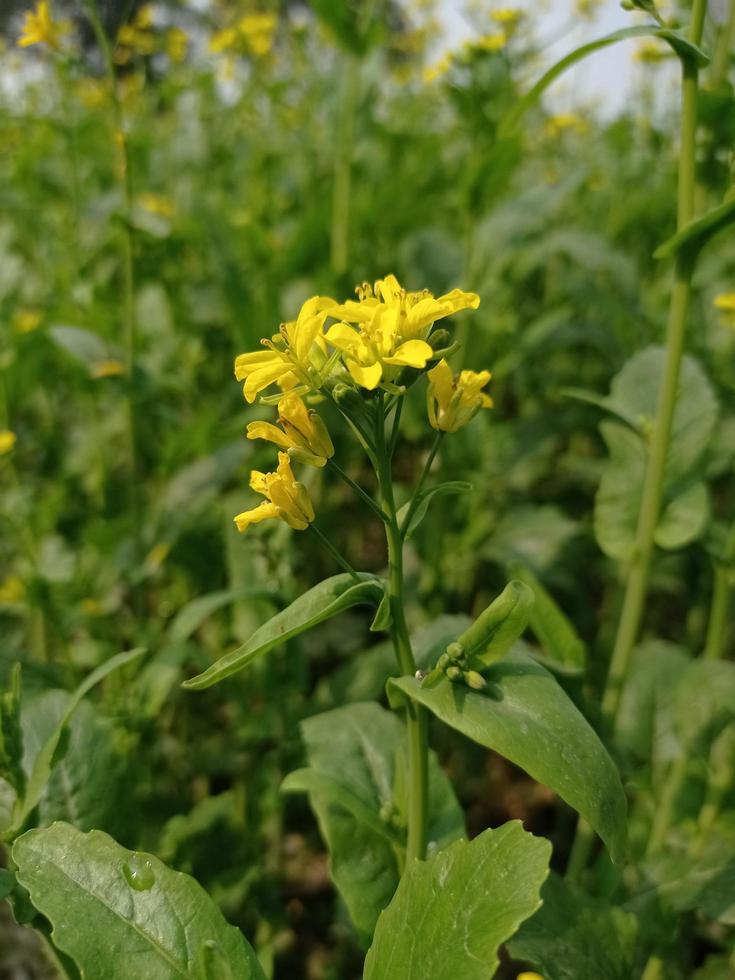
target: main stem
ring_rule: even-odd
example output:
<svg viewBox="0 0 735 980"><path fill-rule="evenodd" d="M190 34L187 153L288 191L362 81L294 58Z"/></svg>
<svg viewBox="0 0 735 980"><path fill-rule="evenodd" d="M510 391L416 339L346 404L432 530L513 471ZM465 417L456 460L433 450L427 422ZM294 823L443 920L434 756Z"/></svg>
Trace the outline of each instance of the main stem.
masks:
<svg viewBox="0 0 735 980"><path fill-rule="evenodd" d="M686 320L690 294L693 263L680 255L676 264L667 329L665 362L638 520L634 550L602 704L602 726L611 732L617 714L623 684L633 648L638 636L649 585L650 566L662 497L666 458L669 445L684 345ZM677 228L681 229L691 221L694 215L696 130L697 118L698 68L693 59L685 59L682 64L682 108L677 201ZM707 0L694 0L689 38L697 45L701 40Z"/></svg>
<svg viewBox="0 0 735 980"><path fill-rule="evenodd" d="M404 609L403 544L397 520L390 461L385 442L383 413L381 404L378 425L378 477L383 508L387 516L386 529L389 565L389 593L391 612L391 636L401 672L405 675L415 675L416 668ZM406 709L409 756L409 775L407 868L414 859L422 860L426 857L428 812L428 725L426 709L410 701Z"/></svg>

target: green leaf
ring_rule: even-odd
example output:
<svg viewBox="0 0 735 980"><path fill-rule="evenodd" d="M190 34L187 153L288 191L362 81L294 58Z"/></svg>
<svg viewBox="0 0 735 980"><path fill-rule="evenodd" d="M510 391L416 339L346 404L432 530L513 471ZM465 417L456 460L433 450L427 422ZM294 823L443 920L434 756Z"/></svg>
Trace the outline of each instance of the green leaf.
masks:
<svg viewBox="0 0 735 980"><path fill-rule="evenodd" d="M654 424L665 353L662 348L650 347L638 353L626 363L613 381L606 406L627 421L627 426L611 421L603 421L599 427L610 453L595 499L595 532L599 545L607 555L621 561L629 561L634 544L648 454L648 436ZM709 380L695 360L686 356L682 363L677 400L666 462L662 507L655 538L660 547L676 549L694 540L705 530L709 515L708 493L700 480L703 456L717 422L718 406Z"/></svg>
<svg viewBox="0 0 735 980"><path fill-rule="evenodd" d="M22 796L25 790L26 776L21 763L24 747L20 720L21 716L22 677L20 663L15 663L11 670L8 687L0 696L0 777L8 781L18 795Z"/></svg>
<svg viewBox="0 0 735 980"><path fill-rule="evenodd" d="M28 889L34 906L48 918L53 927L52 939L58 948L72 957L87 980L129 980L133 976L154 980L207 980L214 975L205 968L209 956L201 948L214 942L237 980L266 980L253 951L237 928L228 925L211 899L194 879L173 871L153 856L127 850L99 830L85 834L62 822L45 829L29 831L16 841L12 850L19 882Z"/></svg>
<svg viewBox="0 0 735 980"><path fill-rule="evenodd" d="M472 484L464 481L447 481L425 489L419 495L417 505L411 516L410 524L404 527L408 512L411 506L411 500L398 511L397 518L401 532L405 540L410 539L421 523L426 515L430 504L434 498L447 495L455 495L468 493L473 489Z"/></svg>
<svg viewBox="0 0 735 980"><path fill-rule="evenodd" d="M423 688L414 677L391 679L390 685L424 705L444 722L478 743L497 752L525 770L536 780L552 789L583 816L604 841L616 863L623 859L626 840L626 801L618 771L595 732L554 679L542 666L527 657L510 655L489 667L485 674L487 689L478 692L442 679L434 688Z"/></svg>
<svg viewBox="0 0 735 980"><path fill-rule="evenodd" d="M201 690L211 686L241 670L258 657L322 622L355 605L366 604L378 606L384 595L384 586L376 576L361 574L359 583L349 573L342 573L323 581L305 593L258 629L249 640L235 650L221 658L201 674L182 683L186 689Z"/></svg>
<svg viewBox="0 0 735 980"><path fill-rule="evenodd" d="M169 639L174 642L186 640L214 613L220 609L243 598L252 597L271 599L275 597L273 592L263 588L247 588L217 591L195 598L180 609L169 628Z"/></svg>
<svg viewBox="0 0 735 980"><path fill-rule="evenodd" d="M586 663L586 648L573 625L556 602L529 568L519 564L513 564L509 569L509 573L532 590L535 600L529 610L529 626L541 645L550 663L550 668L571 674L578 674L584 671Z"/></svg>
<svg viewBox="0 0 735 980"><path fill-rule="evenodd" d="M649 36L659 38L670 45L680 58L692 59L700 67L705 67L709 62L708 56L682 34L653 24L632 27L619 30L581 46L564 57L549 69L535 84L524 97L520 99L502 122L500 129L501 135L507 134L528 110L538 103L544 91L564 72L588 56L613 44L626 40Z"/></svg>
<svg viewBox="0 0 735 980"><path fill-rule="evenodd" d="M520 581L511 581L502 592L458 638L457 642L462 646L471 668L479 670L498 660L505 655L524 630L527 624L534 599L532 590Z"/></svg>
<svg viewBox="0 0 735 980"><path fill-rule="evenodd" d="M388 904L398 883L405 847L407 798L405 728L393 713L374 703L358 703L311 717L300 724L309 766L289 775L282 785L286 792L307 792L330 853L330 871L359 933L369 939L380 911ZM431 752L429 774L429 840L439 848L465 833L463 815L449 782Z"/></svg>
<svg viewBox="0 0 735 980"><path fill-rule="evenodd" d="M539 890L547 875L551 848L549 842L525 832L519 821L512 821L499 828L486 830L471 842L460 840L423 862L415 861L404 875L390 905L381 915L365 964L364 980L486 980L494 974L499 962L498 949L540 905Z"/></svg>
<svg viewBox="0 0 735 980"><path fill-rule="evenodd" d="M14 834L20 830L31 812L39 802L55 762L55 756L62 736L77 707L88 692L108 675L139 658L146 652L144 648L137 648L131 651L124 652L114 656L94 670L88 676L71 696L61 717L36 757L29 775L26 791L23 799L18 799L13 815L13 823L9 833Z"/></svg>
<svg viewBox="0 0 735 980"><path fill-rule="evenodd" d="M709 919L731 926L735 925L735 863L732 834L723 834L710 830L702 850L695 854L690 847L683 843L669 844L669 851L647 861L641 869L649 889L655 889L656 899L678 912L699 911Z"/></svg>
<svg viewBox="0 0 735 980"><path fill-rule="evenodd" d="M653 258L660 259L668 258L683 253L691 261L709 241L715 235L735 221L735 197L732 197L716 208L699 218L691 222L655 250Z"/></svg>
<svg viewBox="0 0 735 980"><path fill-rule="evenodd" d="M524 923L509 943L509 950L514 959L530 962L548 980L581 980L588 977L597 980L629 980L634 974L633 958L637 931L636 917L620 909L612 907L580 890L552 872L541 890L543 905L535 915Z"/></svg>
<svg viewBox="0 0 735 980"><path fill-rule="evenodd" d="M711 743L725 728L735 720L735 662L699 659L692 662L681 678L677 687L673 709L675 727L683 745L689 755L706 753Z"/></svg>

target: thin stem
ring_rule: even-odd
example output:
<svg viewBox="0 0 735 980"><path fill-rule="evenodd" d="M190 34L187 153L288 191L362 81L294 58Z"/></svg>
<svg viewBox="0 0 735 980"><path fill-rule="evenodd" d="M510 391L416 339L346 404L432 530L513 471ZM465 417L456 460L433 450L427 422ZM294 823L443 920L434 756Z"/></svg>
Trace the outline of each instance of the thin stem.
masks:
<svg viewBox="0 0 735 980"><path fill-rule="evenodd" d="M329 459L327 465L341 479L361 498L382 521L387 522L388 517L371 496L341 469L334 459Z"/></svg>
<svg viewBox="0 0 735 980"><path fill-rule="evenodd" d="M724 563L715 565L713 594L704 653L704 657L710 659L717 659L722 656L725 644L731 600L732 586L731 582L732 570L730 566L735 554L735 521L730 530L725 548Z"/></svg>
<svg viewBox="0 0 735 980"><path fill-rule="evenodd" d="M405 616L404 603L403 560L402 556L403 544L397 520L390 463L385 440L383 404L381 399L377 425L378 467L377 472L383 506L389 518L386 528L389 564L389 593L392 617L391 635L400 669L406 676L415 674L416 666ZM428 811L428 723L426 711L422 706L410 702L406 709L409 757L409 790L407 855L406 868L415 859L424 860L426 855Z"/></svg>
<svg viewBox="0 0 735 980"><path fill-rule="evenodd" d="M659 956L654 954L648 960L641 976L641 980L660 980L663 976L663 961Z"/></svg>
<svg viewBox="0 0 735 980"><path fill-rule="evenodd" d="M610 730L614 727L623 684L633 647L638 635L649 584L649 575L655 532L659 517L663 487L665 466L677 396L680 369L684 346L686 321L694 263L680 256L676 264L667 330L665 364L650 447L636 534L635 545L602 704L603 726ZM687 57L682 62L682 110L677 199L677 229L683 228L694 216L698 73L697 64ZM694 0L689 37L697 45L701 40L707 0Z"/></svg>
<svg viewBox="0 0 735 980"><path fill-rule="evenodd" d="M405 529L409 528L411 519L419 503L419 496L430 470L432 464L440 446L445 433L442 431L437 431L434 441L413 494L411 502L402 526Z"/></svg>
<svg viewBox="0 0 735 980"><path fill-rule="evenodd" d="M393 458L398 438L403 407L404 400L404 396L399 396L395 408L395 412L393 420L390 439L388 445L388 454L390 459Z"/></svg>
<svg viewBox="0 0 735 980"><path fill-rule="evenodd" d="M91 26L103 56L110 94L115 126L115 141L118 148L118 168L123 200L121 239L121 260L123 283L122 310L125 345L129 466L130 470L130 502L134 531L135 558L139 562L142 558L142 545L138 482L137 430L136 419L135 374L137 343L137 327L135 309L135 288L134 247L132 227L133 213L133 195L129 152L125 129L122 105L119 96L113 57L113 50L100 17L96 0L87 0L86 5Z"/></svg>
<svg viewBox="0 0 735 980"><path fill-rule="evenodd" d="M661 797L657 802L655 813L646 849L646 856L650 856L658 852L663 845L672 822L674 811L674 805L683 787L686 777L688 766L688 754L683 750L671 766L664 784Z"/></svg>
<svg viewBox="0 0 735 980"><path fill-rule="evenodd" d="M356 571L352 566L313 522L309 526L309 530L314 533L321 543L331 554L343 570L352 576L357 583L362 581Z"/></svg>
<svg viewBox="0 0 735 980"><path fill-rule="evenodd" d="M622 608L601 705L602 730L610 734L614 728L624 682L633 649L638 636L648 591L650 566L661 503L666 459L669 444L684 346L686 320L690 294L693 263L680 256L676 262L667 328L665 364L649 451L632 560L628 574ZM682 99L677 198L677 229L683 228L694 216L698 75L697 63L685 57L682 61ZM594 837L590 827L580 818L567 873L573 879L580 875L591 853ZM697 45L701 42L707 0L694 0L688 38Z"/></svg>
<svg viewBox="0 0 735 980"><path fill-rule="evenodd" d="M733 44L735 37L735 0L731 0L728 18L720 30L714 54L711 73L711 87L716 90L726 81Z"/></svg>

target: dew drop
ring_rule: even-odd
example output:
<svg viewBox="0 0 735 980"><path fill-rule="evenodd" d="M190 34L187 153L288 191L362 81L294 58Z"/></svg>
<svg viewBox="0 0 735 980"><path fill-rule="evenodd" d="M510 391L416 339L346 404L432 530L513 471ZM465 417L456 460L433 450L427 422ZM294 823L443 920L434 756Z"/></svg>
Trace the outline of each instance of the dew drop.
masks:
<svg viewBox="0 0 735 980"><path fill-rule="evenodd" d="M131 888L137 891L146 891L151 889L155 883L155 875L150 860L142 854L134 852L128 861L123 864L123 873L127 882Z"/></svg>

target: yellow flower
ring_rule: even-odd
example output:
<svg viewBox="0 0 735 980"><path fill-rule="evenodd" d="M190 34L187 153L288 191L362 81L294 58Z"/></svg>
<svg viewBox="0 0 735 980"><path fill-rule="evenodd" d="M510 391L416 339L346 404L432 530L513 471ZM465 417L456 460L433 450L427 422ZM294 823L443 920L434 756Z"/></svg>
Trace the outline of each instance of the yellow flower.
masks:
<svg viewBox="0 0 735 980"><path fill-rule="evenodd" d="M188 46L188 36L181 28L175 27L171 27L167 32L165 36L165 51L170 60L176 63L182 62L186 57Z"/></svg>
<svg viewBox="0 0 735 980"><path fill-rule="evenodd" d="M454 376L448 363L443 359L428 373L429 383L427 394L427 406L430 424L435 429L447 432L454 432L468 423L481 408L490 408L493 404L492 399L481 390L489 381L492 374L488 371L476 372L468 370L461 371L458 376Z"/></svg>
<svg viewBox="0 0 735 980"><path fill-rule="evenodd" d="M123 363L117 359L112 358L95 363L91 368L90 376L95 379L100 379L120 376L124 374L125 368Z"/></svg>
<svg viewBox="0 0 735 980"><path fill-rule="evenodd" d="M658 63L674 55L667 46L658 42L651 40L646 40L639 44L634 51L633 56L635 60L647 63Z"/></svg>
<svg viewBox="0 0 735 980"><path fill-rule="evenodd" d="M0 603L9 604L20 602L25 597L25 586L21 579L16 576L11 576L6 577L0 584Z"/></svg>
<svg viewBox="0 0 735 980"><path fill-rule="evenodd" d="M546 136L553 138L558 136L565 131L573 131L581 135L587 132L588 125L585 119L575 113L568 112L554 115L548 118L544 128Z"/></svg>
<svg viewBox="0 0 735 980"><path fill-rule="evenodd" d="M35 330L40 324L42 320L42 312L37 309L19 309L14 312L12 319L12 323L13 329L20 333L29 333Z"/></svg>
<svg viewBox="0 0 735 980"><path fill-rule="evenodd" d="M490 13L490 17L493 21L506 27L512 28L524 17L524 12L520 9L507 7L493 10Z"/></svg>
<svg viewBox="0 0 735 980"><path fill-rule="evenodd" d="M503 50L507 43L508 39L507 33L503 32L496 32L484 35L474 40L468 41L465 48L469 51L475 50L480 51L497 52Z"/></svg>
<svg viewBox="0 0 735 980"><path fill-rule="evenodd" d="M277 382L284 388L291 388L296 380L308 388L319 388L321 380L318 372L326 364L326 347L322 331L329 309L335 307L335 301L328 297L315 296L304 303L296 320L281 325L279 334L270 340L261 341L267 350L245 353L238 356L235 361L235 375L238 381L244 381L243 391L247 402L252 403L260 392Z"/></svg>
<svg viewBox="0 0 735 980"><path fill-rule="evenodd" d="M263 56L269 53L273 45L277 24L277 18L274 14L265 13L261 14L247 14L237 23L237 28L248 49L257 56Z"/></svg>
<svg viewBox="0 0 735 980"><path fill-rule="evenodd" d="M263 439L272 442L289 453L290 457L298 461L320 467L324 466L334 453L334 448L325 424L316 412L308 409L301 398L293 392L289 392L280 399L278 405L280 429L269 422L259 421L250 423L247 428L247 439Z"/></svg>
<svg viewBox="0 0 735 980"><path fill-rule="evenodd" d="M279 518L293 528L300 530L306 529L314 519L314 509L305 487L295 480L287 452L278 452L279 463L275 473L264 473L257 471L251 472L250 485L252 489L266 497L266 500L253 509L238 515L233 519L240 533L246 531L250 525L272 518Z"/></svg>
<svg viewBox="0 0 735 980"><path fill-rule="evenodd" d="M423 80L427 85L439 79L448 73L451 68L453 59L451 53L445 53L435 64L425 69L423 73Z"/></svg>
<svg viewBox="0 0 735 980"><path fill-rule="evenodd" d="M161 195L151 192L146 192L138 195L136 202L145 210L151 213L162 217L171 218L175 213L175 205L171 199Z"/></svg>
<svg viewBox="0 0 735 980"><path fill-rule="evenodd" d="M533 972L527 972L522 973L518 975L517 980L545 980L540 974Z"/></svg>
<svg viewBox="0 0 735 980"><path fill-rule="evenodd" d="M17 440L16 434L10 430L0 428L0 455L4 455L10 453L13 449Z"/></svg>
<svg viewBox="0 0 735 980"><path fill-rule="evenodd" d="M51 16L49 0L39 0L34 11L26 12L21 35L16 43L21 47L25 47L39 43L44 43L55 50L59 50L61 38L70 31L72 25L67 21L54 21Z"/></svg>
<svg viewBox="0 0 735 980"><path fill-rule="evenodd" d="M735 313L735 292L717 294L713 302L713 306L717 309L729 313Z"/></svg>
<svg viewBox="0 0 735 980"><path fill-rule="evenodd" d="M401 312L398 303L371 306L370 320L361 324L359 331L344 321L335 324L327 330L326 338L329 343L344 354L345 365L353 379L361 386L369 390L375 389L383 379L390 380L403 367L423 368L434 353L427 341L419 339L409 339L402 343L398 332Z"/></svg>
<svg viewBox="0 0 735 980"><path fill-rule="evenodd" d="M477 309L481 300L477 294L456 289L436 299L428 290L416 291L405 291L394 275L390 274L381 280L377 280L373 288L368 282L358 288L359 301L348 301L330 310L328 315L353 323L368 323L379 307L397 306L399 311L398 334L402 340L425 339L435 321L467 308Z"/></svg>

